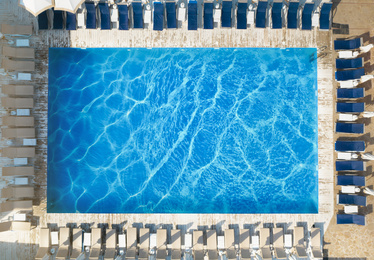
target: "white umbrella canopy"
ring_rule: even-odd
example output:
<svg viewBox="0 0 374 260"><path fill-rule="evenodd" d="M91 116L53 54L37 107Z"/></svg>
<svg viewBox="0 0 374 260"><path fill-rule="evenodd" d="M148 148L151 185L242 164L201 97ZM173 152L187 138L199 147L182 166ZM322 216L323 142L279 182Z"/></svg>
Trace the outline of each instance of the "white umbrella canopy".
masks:
<svg viewBox="0 0 374 260"><path fill-rule="evenodd" d="M54 0L55 4L55 10L61 10L69 12L75 13L77 10L82 4L85 0Z"/></svg>
<svg viewBox="0 0 374 260"><path fill-rule="evenodd" d="M52 8L54 5L54 0L19 0L19 6L23 7L24 8L28 11L35 16L39 15L39 14L48 9Z"/></svg>

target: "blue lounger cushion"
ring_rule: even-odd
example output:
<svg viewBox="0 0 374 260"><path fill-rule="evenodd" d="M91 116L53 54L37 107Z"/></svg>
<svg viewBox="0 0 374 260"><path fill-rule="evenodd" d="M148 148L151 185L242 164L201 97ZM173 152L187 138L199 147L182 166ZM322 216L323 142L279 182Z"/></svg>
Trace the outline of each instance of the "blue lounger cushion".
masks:
<svg viewBox="0 0 374 260"><path fill-rule="evenodd" d="M350 224L365 225L365 216L360 215L346 214L337 214L337 224Z"/></svg>
<svg viewBox="0 0 374 260"><path fill-rule="evenodd" d="M237 10L237 29L247 29L247 3L238 3Z"/></svg>
<svg viewBox="0 0 374 260"><path fill-rule="evenodd" d="M353 133L360 134L364 133L364 124L348 123L336 123L336 132L345 133Z"/></svg>
<svg viewBox="0 0 374 260"><path fill-rule="evenodd" d="M354 195L344 194L340 194L338 195L339 199L338 204L344 204L353 205L366 206L366 197L364 196Z"/></svg>
<svg viewBox="0 0 374 260"><path fill-rule="evenodd" d="M363 98L364 96L364 88L355 88L349 89L339 88L341 89L337 89L337 98L353 98L351 99L358 98Z"/></svg>
<svg viewBox="0 0 374 260"><path fill-rule="evenodd" d="M349 50L356 49L360 47L361 47L362 43L362 38L354 38L356 39L344 40L335 40L334 43L334 49L337 50Z"/></svg>
<svg viewBox="0 0 374 260"><path fill-rule="evenodd" d="M94 3L86 2L85 4L87 12L86 19L86 29L96 29L96 8Z"/></svg>
<svg viewBox="0 0 374 260"><path fill-rule="evenodd" d="M364 112L365 104L366 103L344 103L338 102L337 105L337 112L346 113L359 113Z"/></svg>
<svg viewBox="0 0 374 260"><path fill-rule="evenodd" d="M275 2L274 4L273 2L272 13L272 28L275 29L281 29L282 27L282 15L281 10L282 12L283 3L281 2Z"/></svg>
<svg viewBox="0 0 374 260"><path fill-rule="evenodd" d="M177 28L176 17L176 7L175 2L166 2L166 6L167 22L167 28L172 29L173 29Z"/></svg>
<svg viewBox="0 0 374 260"><path fill-rule="evenodd" d="M117 5L119 16L119 30L128 30L129 28L129 22L128 7L129 6L125 5L121 4L123 5Z"/></svg>
<svg viewBox="0 0 374 260"><path fill-rule="evenodd" d="M336 59L336 68L339 69L359 68L363 67L363 59L361 56L360 58L350 59Z"/></svg>
<svg viewBox="0 0 374 260"><path fill-rule="evenodd" d="M332 3L324 3L322 6L320 14L320 29L325 30L329 30L330 28L331 21L330 20L330 15L332 7Z"/></svg>
<svg viewBox="0 0 374 260"><path fill-rule="evenodd" d="M204 29L213 29L214 25L213 16L213 3L204 3Z"/></svg>
<svg viewBox="0 0 374 260"><path fill-rule="evenodd" d="M101 28L103 30L109 30L110 28L110 15L109 8L107 3L100 2L98 5L99 7L100 12Z"/></svg>
<svg viewBox="0 0 374 260"><path fill-rule="evenodd" d="M76 14L74 13L66 12L66 24L65 26L66 30L76 30Z"/></svg>
<svg viewBox="0 0 374 260"><path fill-rule="evenodd" d="M361 77L361 76L365 75L365 71L364 68L360 68L360 69L349 70L337 71L335 73L336 80L341 81L356 79L360 79Z"/></svg>
<svg viewBox="0 0 374 260"><path fill-rule="evenodd" d="M132 2L133 16L134 23L133 26L134 28L139 29L143 28L143 16L142 3L140 2Z"/></svg>
<svg viewBox="0 0 374 260"><path fill-rule="evenodd" d="M39 30L45 30L49 29L49 24L48 19L47 10L43 12L38 15L38 26Z"/></svg>
<svg viewBox="0 0 374 260"><path fill-rule="evenodd" d="M232 11L232 1L223 1L222 4L222 15L221 17L222 27L230 28L232 23L232 19L231 15Z"/></svg>
<svg viewBox="0 0 374 260"><path fill-rule="evenodd" d="M350 185L361 186L365 186L365 177L363 176L348 175L344 175L342 176L337 176L337 185Z"/></svg>
<svg viewBox="0 0 374 260"><path fill-rule="evenodd" d="M336 171L362 171L364 170L364 166L363 161L336 161Z"/></svg>
<svg viewBox="0 0 374 260"><path fill-rule="evenodd" d="M289 5L287 19L287 28L292 29L297 29L298 26L297 21L297 13L299 6L299 2L290 2Z"/></svg>
<svg viewBox="0 0 374 260"><path fill-rule="evenodd" d="M356 152L365 151L365 142L363 141L336 141L335 145L335 149L336 151L349 152Z"/></svg>
<svg viewBox="0 0 374 260"><path fill-rule="evenodd" d="M64 11L58 10L54 10L53 13L54 13L53 18L53 29L63 29L63 23L64 25L63 21Z"/></svg>
<svg viewBox="0 0 374 260"><path fill-rule="evenodd" d="M263 1L259 1L257 9L256 18L256 27L259 28L265 28L266 26L266 13L268 2Z"/></svg>
<svg viewBox="0 0 374 260"><path fill-rule="evenodd" d="M161 31L163 30L164 16L164 7L163 3L159 2L154 2L154 17L153 30Z"/></svg>
<svg viewBox="0 0 374 260"><path fill-rule="evenodd" d="M305 4L305 5L303 9L302 16L302 30L311 30L312 28L312 15L314 7L314 4L310 3Z"/></svg>
<svg viewBox="0 0 374 260"><path fill-rule="evenodd" d="M195 1L190 1L188 4L188 30L197 30L197 2Z"/></svg>

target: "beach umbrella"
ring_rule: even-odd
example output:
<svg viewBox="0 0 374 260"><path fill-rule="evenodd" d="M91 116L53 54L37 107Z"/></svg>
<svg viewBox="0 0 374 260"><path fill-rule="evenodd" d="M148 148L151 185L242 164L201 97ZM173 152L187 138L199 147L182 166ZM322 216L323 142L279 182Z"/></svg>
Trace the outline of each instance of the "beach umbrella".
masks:
<svg viewBox="0 0 374 260"><path fill-rule="evenodd" d="M364 112L363 113L363 117L365 118L369 118L374 117L374 112L366 111Z"/></svg>
<svg viewBox="0 0 374 260"><path fill-rule="evenodd" d="M364 193L370 195L374 196L374 190L370 189L367 187L365 187L363 191Z"/></svg>
<svg viewBox="0 0 374 260"><path fill-rule="evenodd" d="M55 10L61 10L69 12L75 13L77 10L82 4L85 0L55 0Z"/></svg>
<svg viewBox="0 0 374 260"><path fill-rule="evenodd" d="M39 15L39 14L48 9L52 8L54 5L54 1L52 0L19 0L19 6L23 7L24 8L28 11L35 16Z"/></svg>

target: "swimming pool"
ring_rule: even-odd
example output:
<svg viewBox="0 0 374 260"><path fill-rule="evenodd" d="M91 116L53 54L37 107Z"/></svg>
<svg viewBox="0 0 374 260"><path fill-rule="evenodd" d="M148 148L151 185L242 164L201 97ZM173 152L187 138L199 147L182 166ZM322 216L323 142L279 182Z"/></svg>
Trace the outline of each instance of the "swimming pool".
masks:
<svg viewBox="0 0 374 260"><path fill-rule="evenodd" d="M128 49L112 48L98 49L50 48L49 53L48 156L47 213L296 213L318 213L318 186L317 71L316 48L275 49L241 48L196 48Z"/></svg>

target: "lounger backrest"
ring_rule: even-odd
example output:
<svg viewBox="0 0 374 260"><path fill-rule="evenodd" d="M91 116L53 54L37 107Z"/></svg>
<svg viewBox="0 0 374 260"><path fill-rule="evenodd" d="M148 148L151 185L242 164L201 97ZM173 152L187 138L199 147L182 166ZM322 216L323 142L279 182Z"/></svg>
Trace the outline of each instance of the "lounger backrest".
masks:
<svg viewBox="0 0 374 260"><path fill-rule="evenodd" d="M73 249L74 249L78 252L81 252L82 250L82 230L78 228L74 228L73 231L73 239L72 237Z"/></svg>
<svg viewBox="0 0 374 260"><path fill-rule="evenodd" d="M96 8L94 3L86 2L85 1L85 6L87 11L86 18L86 29L95 29L97 28L96 21Z"/></svg>
<svg viewBox="0 0 374 260"><path fill-rule="evenodd" d="M362 38L354 38L356 39L342 40L335 40L334 43L334 49L337 50L350 50L359 48L362 44Z"/></svg>
<svg viewBox="0 0 374 260"><path fill-rule="evenodd" d="M167 20L167 28L170 29L175 29L176 27L176 6L174 1L172 2L166 2L166 6Z"/></svg>
<svg viewBox="0 0 374 260"><path fill-rule="evenodd" d="M64 27L63 19L64 13L64 11L58 10L54 10L53 21L53 29L63 29Z"/></svg>
<svg viewBox="0 0 374 260"><path fill-rule="evenodd" d="M23 126L21 127L34 126L34 117L28 117L10 116L7 116L3 117L3 125L7 126L16 127Z"/></svg>
<svg viewBox="0 0 374 260"><path fill-rule="evenodd" d="M139 240L140 244L140 248L148 249L150 244L150 236L149 229L147 228L141 228L139 232L140 232Z"/></svg>
<svg viewBox="0 0 374 260"><path fill-rule="evenodd" d="M49 22L48 13L47 15L48 11L49 10L44 11L38 15L38 26L39 30L48 30L49 28Z"/></svg>
<svg viewBox="0 0 374 260"><path fill-rule="evenodd" d="M275 2L273 3L272 12L272 28L275 29L281 29L282 27L282 13L283 3L281 2Z"/></svg>
<svg viewBox="0 0 374 260"><path fill-rule="evenodd" d="M261 228L260 231L260 248L266 246L270 246L271 242L270 244L270 229L268 228Z"/></svg>
<svg viewBox="0 0 374 260"><path fill-rule="evenodd" d="M156 237L157 243L157 249L166 249L167 241L167 230L165 229L158 229L157 232L156 236L157 238Z"/></svg>
<svg viewBox="0 0 374 260"><path fill-rule="evenodd" d="M283 232L283 228L273 228L273 246L276 247L283 247L284 242L283 237L284 236Z"/></svg>
<svg viewBox="0 0 374 260"><path fill-rule="evenodd" d="M99 5L100 14L101 26L101 30L109 30L110 28L110 14L108 4L105 2L99 2L98 7Z"/></svg>
<svg viewBox="0 0 374 260"><path fill-rule="evenodd" d="M304 227L295 227L294 229L294 233L293 240L294 238L293 244L296 245L300 245L305 246L305 240Z"/></svg>
<svg viewBox="0 0 374 260"><path fill-rule="evenodd" d="M7 221L9 222L1 222L0 225L0 232L11 231L30 231L31 227L31 223L29 222Z"/></svg>
<svg viewBox="0 0 374 260"><path fill-rule="evenodd" d="M126 236L127 244L127 248L136 248L137 246L137 229L132 227L129 227L127 230Z"/></svg>
<svg viewBox="0 0 374 260"><path fill-rule="evenodd" d="M332 7L332 3L323 3L321 10L320 17L320 29L323 30L329 30L330 28L331 21L330 20L330 16Z"/></svg>
<svg viewBox="0 0 374 260"><path fill-rule="evenodd" d="M365 176L360 176L348 175L344 176L345 175L341 176L337 176L337 185L350 185L361 186L365 186Z"/></svg>
<svg viewBox="0 0 374 260"><path fill-rule="evenodd" d="M337 224L351 224L364 225L366 224L365 217L365 216L358 215L344 214L337 214Z"/></svg>
<svg viewBox="0 0 374 260"><path fill-rule="evenodd" d="M335 150L338 151L364 151L365 149L365 142L363 141L336 141L335 146Z"/></svg>
<svg viewBox="0 0 374 260"><path fill-rule="evenodd" d="M66 227L61 227L59 233L59 243L60 247L70 247L70 229Z"/></svg>
<svg viewBox="0 0 374 260"><path fill-rule="evenodd" d="M33 198L34 196L34 187L24 186L16 187L18 186L14 186L12 187L7 187L2 189L1 196L3 198L9 198L7 199L14 198Z"/></svg>
<svg viewBox="0 0 374 260"><path fill-rule="evenodd" d="M195 1L190 1L188 4L188 30L197 30L197 2Z"/></svg>
<svg viewBox="0 0 374 260"><path fill-rule="evenodd" d="M244 229L240 230L240 236L239 240L240 248L243 249L249 249L250 247L250 230L248 229Z"/></svg>
<svg viewBox="0 0 374 260"><path fill-rule="evenodd" d="M171 248L174 249L180 249L181 247L181 230L171 230Z"/></svg>
<svg viewBox="0 0 374 260"><path fill-rule="evenodd" d="M312 3L306 3L304 6L302 14L302 29L305 30L311 30L312 28L312 23L311 18L312 20L312 15L314 7L314 4Z"/></svg>
<svg viewBox="0 0 374 260"><path fill-rule="evenodd" d="M50 229L48 228L41 228L40 232L39 247L47 247L47 249L50 245Z"/></svg>
<svg viewBox="0 0 374 260"><path fill-rule="evenodd" d="M266 13L268 2L263 1L259 1L258 4L256 18L256 27L261 28L265 28L266 24Z"/></svg>
<svg viewBox="0 0 374 260"><path fill-rule="evenodd" d="M7 147L3 148L2 156L10 158L23 157L35 157L35 148L33 147Z"/></svg>
<svg viewBox="0 0 374 260"><path fill-rule="evenodd" d="M204 5L204 29L212 29L214 28L213 15L213 3L205 2Z"/></svg>
<svg viewBox="0 0 374 260"><path fill-rule="evenodd" d="M222 23L222 27L230 28L232 25L232 1L222 1L222 17L221 15Z"/></svg>
<svg viewBox="0 0 374 260"><path fill-rule="evenodd" d="M363 161L336 161L336 171L363 171L364 169L364 165Z"/></svg>
<svg viewBox="0 0 374 260"><path fill-rule="evenodd" d="M6 85L2 86L2 92L5 94L11 95L28 96L32 96L34 93L34 87L31 85Z"/></svg>
<svg viewBox="0 0 374 260"><path fill-rule="evenodd" d="M246 29L247 27L247 2L243 3L244 2L239 2L237 6L237 29Z"/></svg>
<svg viewBox="0 0 374 260"><path fill-rule="evenodd" d="M66 30L76 30L77 26L77 20L76 13L74 13L66 12L66 24L65 26Z"/></svg>
<svg viewBox="0 0 374 260"><path fill-rule="evenodd" d="M91 231L91 244L92 248L101 248L102 241L101 236L102 231L101 228L92 228Z"/></svg>
<svg viewBox="0 0 374 260"><path fill-rule="evenodd" d="M207 249L210 250L217 250L217 234L216 230L208 230L206 231L207 237Z"/></svg>
<svg viewBox="0 0 374 260"><path fill-rule="evenodd" d="M163 31L164 15L164 4L160 2L154 2L154 23L153 30Z"/></svg>
<svg viewBox="0 0 374 260"><path fill-rule="evenodd" d="M349 204L353 205L366 206L366 198L365 196L355 195L343 194L339 194L338 197L338 204Z"/></svg>
<svg viewBox="0 0 374 260"><path fill-rule="evenodd" d="M14 25L2 24L1 27L1 32L2 34L21 35L30 35L33 33L32 30L32 26L30 25Z"/></svg>
<svg viewBox="0 0 374 260"><path fill-rule="evenodd" d="M313 247L320 248L321 246L321 233L319 228L312 228L311 231L311 246Z"/></svg>
<svg viewBox="0 0 374 260"><path fill-rule="evenodd" d="M234 229L226 229L224 234L225 248L228 249L235 249L235 240Z"/></svg>
<svg viewBox="0 0 374 260"><path fill-rule="evenodd" d="M117 5L119 16L119 30L128 30L129 28L129 21L128 10L128 6L125 4L121 4Z"/></svg>
<svg viewBox="0 0 374 260"><path fill-rule="evenodd" d="M196 230L194 231L193 232L193 245L192 245L194 250L203 250L204 243L203 242L203 231Z"/></svg>
<svg viewBox="0 0 374 260"><path fill-rule="evenodd" d="M111 249L116 248L117 244L116 233L116 229L109 229L107 230L106 231L106 249L111 248Z"/></svg>
<svg viewBox="0 0 374 260"><path fill-rule="evenodd" d="M142 3L140 2L132 2L133 16L133 28L137 28L139 29L143 28L143 16Z"/></svg>
<svg viewBox="0 0 374 260"><path fill-rule="evenodd" d="M299 2L290 2L289 5L288 9L287 22L287 28L292 29L297 29L298 27L297 18L297 14L299 6Z"/></svg>
<svg viewBox="0 0 374 260"><path fill-rule="evenodd" d="M29 176L34 175L34 167L32 166L27 166L23 167L3 167L2 170L2 176Z"/></svg>
<svg viewBox="0 0 374 260"><path fill-rule="evenodd" d="M34 59L35 57L35 49L33 48L28 48L18 47L18 48L7 46L3 46L3 55L9 57L19 58L26 59Z"/></svg>

